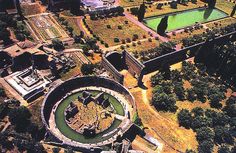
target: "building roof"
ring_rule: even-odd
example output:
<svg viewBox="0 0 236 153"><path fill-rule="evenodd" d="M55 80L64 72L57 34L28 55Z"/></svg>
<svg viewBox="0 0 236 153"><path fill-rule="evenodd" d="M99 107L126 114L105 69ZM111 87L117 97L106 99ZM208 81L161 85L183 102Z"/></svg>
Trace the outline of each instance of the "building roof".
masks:
<svg viewBox="0 0 236 153"><path fill-rule="evenodd" d="M27 52L31 54L38 55L42 54L41 55L45 54L46 53L38 48L42 46L43 45L39 44L38 45L30 41L27 40L23 42L20 42L16 44L5 49L3 50L8 53L9 53L10 56L15 57L19 56Z"/></svg>

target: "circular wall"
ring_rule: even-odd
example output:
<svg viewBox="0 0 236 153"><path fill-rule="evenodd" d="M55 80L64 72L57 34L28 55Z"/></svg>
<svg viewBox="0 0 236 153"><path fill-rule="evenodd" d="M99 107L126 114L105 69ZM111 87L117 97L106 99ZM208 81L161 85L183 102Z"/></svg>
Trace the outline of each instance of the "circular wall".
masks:
<svg viewBox="0 0 236 153"><path fill-rule="evenodd" d="M125 87L118 83L108 78L91 76L87 76L85 77L79 77L71 79L62 83L58 85L52 89L50 91L46 96L43 103L41 111L42 120L48 132L49 132L61 141L63 145L69 145L75 147L86 149L97 148L110 144L116 140L118 136L121 136L131 127L132 123L129 119L133 117L133 115L136 110L135 102L133 97ZM64 132L69 130L68 129L63 131L60 127L58 123L62 123L62 120L58 122L55 114L57 114L57 108L62 104L65 99L72 95L77 91L81 91L84 90L96 90L108 94L118 101L124 110L124 116L120 116L123 118L119 122L117 121L111 125L108 129L99 134L95 139L87 139L84 142L84 138L78 136L76 139L75 135L78 134L75 130L70 132L74 132L73 137L69 137L71 136Z"/></svg>

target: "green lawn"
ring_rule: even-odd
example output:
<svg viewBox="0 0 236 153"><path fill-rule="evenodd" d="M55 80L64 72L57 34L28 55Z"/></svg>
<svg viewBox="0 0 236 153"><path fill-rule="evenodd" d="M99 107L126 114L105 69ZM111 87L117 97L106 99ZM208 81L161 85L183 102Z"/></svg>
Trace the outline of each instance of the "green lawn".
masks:
<svg viewBox="0 0 236 153"><path fill-rule="evenodd" d="M227 17L227 14L217 9L195 9L197 10L186 11L181 13L170 15L168 19L168 26L167 30L170 31L182 28L193 25L197 22L201 23L205 23L206 22L211 21L222 18ZM144 22L147 26L156 31L158 25L163 17L164 16L159 17L146 18L144 21Z"/></svg>

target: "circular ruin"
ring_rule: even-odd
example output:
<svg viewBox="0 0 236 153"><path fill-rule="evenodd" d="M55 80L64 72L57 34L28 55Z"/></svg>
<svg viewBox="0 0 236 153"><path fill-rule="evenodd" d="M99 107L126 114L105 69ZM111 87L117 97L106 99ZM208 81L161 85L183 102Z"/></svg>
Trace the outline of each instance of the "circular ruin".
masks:
<svg viewBox="0 0 236 153"><path fill-rule="evenodd" d="M58 139L61 145L68 145L83 149L99 149L103 146L108 145L116 141L118 137L122 137L125 132L131 127L132 123L130 119L134 115L136 108L133 96L129 92L127 89L120 84L114 81L103 77L88 76L84 77L77 77L64 82L58 85L49 92L46 96L43 103L41 113L43 122L48 132Z"/></svg>

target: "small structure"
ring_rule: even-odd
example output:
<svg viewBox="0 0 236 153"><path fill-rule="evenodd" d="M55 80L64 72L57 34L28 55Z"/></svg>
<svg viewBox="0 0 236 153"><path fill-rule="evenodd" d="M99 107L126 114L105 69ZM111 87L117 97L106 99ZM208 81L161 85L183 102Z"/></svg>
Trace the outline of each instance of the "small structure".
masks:
<svg viewBox="0 0 236 153"><path fill-rule="evenodd" d="M78 112L78 107L72 102L70 102L69 106L66 108L65 113L66 120L69 121L69 119L75 116L79 111Z"/></svg>
<svg viewBox="0 0 236 153"><path fill-rule="evenodd" d="M42 77L39 73L38 75L37 70L35 70L31 67L22 71L18 71L4 78L8 84L16 90L25 100L30 101L36 98L40 95L42 95L45 89L50 83L51 82L49 79Z"/></svg>
<svg viewBox="0 0 236 153"><path fill-rule="evenodd" d="M83 91L82 96L78 96L78 100L82 102L84 104L82 105L87 105L88 104L93 100L92 97L91 93L87 91Z"/></svg>
<svg viewBox="0 0 236 153"><path fill-rule="evenodd" d="M110 105L109 98L105 98L104 96L104 92L103 92L99 94L94 98L96 102L98 105L102 105L103 108L106 108Z"/></svg>
<svg viewBox="0 0 236 153"><path fill-rule="evenodd" d="M83 134L83 135L87 137L91 137L95 136L96 132L95 130L96 126L95 125L92 125L84 127Z"/></svg>

